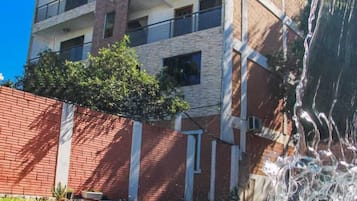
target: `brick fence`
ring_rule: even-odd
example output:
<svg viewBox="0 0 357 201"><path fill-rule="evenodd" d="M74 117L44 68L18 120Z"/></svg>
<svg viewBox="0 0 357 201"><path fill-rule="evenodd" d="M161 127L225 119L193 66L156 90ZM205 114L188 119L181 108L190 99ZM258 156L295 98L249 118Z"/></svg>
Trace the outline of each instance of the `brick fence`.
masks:
<svg viewBox="0 0 357 201"><path fill-rule="evenodd" d="M62 159L69 164L68 173L64 176L66 184L78 193L82 190L94 189L101 191L110 199L128 198L131 171L135 176L135 170L131 170L133 138L133 128L134 122L131 120L97 112L84 108L78 107L74 109L74 116L72 121L70 151L69 158L60 155L67 148L61 143L67 119L63 119L63 110L66 104L58 101L7 88L1 86L0 91L0 194L51 196L51 189L59 179L66 171L66 165L61 164ZM187 136L174 131L143 124L142 129L139 182L138 194L139 200L161 200L170 196L170 200L183 200L184 196L186 164L186 150Z"/></svg>
<svg viewBox="0 0 357 201"><path fill-rule="evenodd" d="M83 190L95 190L102 191L107 198L115 200L124 199L144 201L169 200L227 200L230 189L239 181L240 188L245 188L247 183L252 181L249 176L255 175L255 184L247 189L245 197L249 197L252 188L258 193L259 188L267 189L268 182L260 177L263 162L267 160L275 160L277 156L286 151L291 152L291 148L285 149L283 145L252 135L247 138L247 146L248 154L239 162L239 146L222 143L204 130L200 135L200 153L197 152L196 133L192 134L197 128L186 119L182 121L182 128L187 131L182 133L156 126L149 125L112 115L105 114L85 108L72 105L51 99L4 87L0 87L0 194L44 196L51 196L51 190L59 181L78 193ZM218 134L219 126L216 116L209 118L195 119L202 124L210 125L206 129ZM200 166L198 171L196 168L198 159Z"/></svg>

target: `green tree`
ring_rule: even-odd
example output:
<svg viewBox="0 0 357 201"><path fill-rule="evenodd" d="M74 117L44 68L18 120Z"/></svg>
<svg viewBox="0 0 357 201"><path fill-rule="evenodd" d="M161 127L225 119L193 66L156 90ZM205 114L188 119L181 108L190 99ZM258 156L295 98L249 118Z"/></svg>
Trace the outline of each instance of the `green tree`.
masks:
<svg viewBox="0 0 357 201"><path fill-rule="evenodd" d="M303 59L305 51L304 44L305 38L298 37L293 41L289 42L286 54L286 58L284 58L284 50L280 49L270 55L267 55L269 67L274 72L281 78L281 82L279 88L280 90L278 95L285 100L284 106L284 110L291 118L293 114L293 108L296 100L295 91L297 85L300 79L303 67ZM300 13L299 16L295 17L298 24L299 29L305 36L308 31L308 20L310 12L311 0L308 0L304 8Z"/></svg>
<svg viewBox="0 0 357 201"><path fill-rule="evenodd" d="M25 74L23 80L23 89L42 96L53 97L99 110L123 116L145 121L164 118L189 109L188 103L183 100L169 76L163 69L156 77L138 69L139 64L135 50L128 47L129 39L125 36L123 40L112 45L107 48L101 48L96 56L89 56L88 62L74 62L66 61L57 54L50 51L43 52L37 61L26 65Z"/></svg>

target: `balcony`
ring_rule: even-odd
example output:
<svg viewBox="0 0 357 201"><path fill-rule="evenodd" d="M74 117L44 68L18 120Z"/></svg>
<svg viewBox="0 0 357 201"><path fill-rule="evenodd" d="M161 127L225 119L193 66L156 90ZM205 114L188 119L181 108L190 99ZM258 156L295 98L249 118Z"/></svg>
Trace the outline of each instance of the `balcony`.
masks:
<svg viewBox="0 0 357 201"><path fill-rule="evenodd" d="M127 34L130 38L131 46L137 46L146 44L175 37L207 29L219 26L221 25L221 19L222 7L221 6L212 8L187 15L177 18L167 20L153 24L137 28L132 30L128 30Z"/></svg>
<svg viewBox="0 0 357 201"><path fill-rule="evenodd" d="M50 18L58 15L65 12L81 6L92 2L96 0L55 0L40 6L36 8L36 16L35 21L36 23Z"/></svg>
<svg viewBox="0 0 357 201"><path fill-rule="evenodd" d="M83 44L64 49L61 50L56 52L59 55L61 59L72 61L80 61L85 60L87 59L90 52L91 52L92 42L88 42ZM36 63L39 59L41 57L35 57L37 58L33 58L28 62L32 63Z"/></svg>

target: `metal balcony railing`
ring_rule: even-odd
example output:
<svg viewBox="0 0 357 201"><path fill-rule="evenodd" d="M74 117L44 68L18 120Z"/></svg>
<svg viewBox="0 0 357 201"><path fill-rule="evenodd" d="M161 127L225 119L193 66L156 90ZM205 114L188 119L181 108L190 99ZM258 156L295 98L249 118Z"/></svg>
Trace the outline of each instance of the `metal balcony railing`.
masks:
<svg viewBox="0 0 357 201"><path fill-rule="evenodd" d="M36 17L35 22L39 22L47 19L65 12L67 11L89 3L95 1L93 0L55 0L45 4L38 7L37 6L36 13Z"/></svg>
<svg viewBox="0 0 357 201"><path fill-rule="evenodd" d="M127 34L130 38L131 46L137 46L178 36L219 26L221 25L221 19L222 7L220 6L187 15L180 17L167 20L128 31Z"/></svg>
<svg viewBox="0 0 357 201"><path fill-rule="evenodd" d="M90 52L91 52L92 42L88 42L77 46L75 46L61 50L56 52L59 56L60 54L61 59L72 61L79 61L87 59ZM38 57L30 59L29 63L36 63L39 59L41 57Z"/></svg>

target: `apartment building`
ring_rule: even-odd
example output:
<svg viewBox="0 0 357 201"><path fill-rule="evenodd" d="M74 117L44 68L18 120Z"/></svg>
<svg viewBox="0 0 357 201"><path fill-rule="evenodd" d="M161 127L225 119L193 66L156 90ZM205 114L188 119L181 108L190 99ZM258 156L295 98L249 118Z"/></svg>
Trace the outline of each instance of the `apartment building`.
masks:
<svg viewBox="0 0 357 201"><path fill-rule="evenodd" d="M291 122L282 111L283 101L277 94L280 79L269 69L266 55L271 54L280 49L286 51L289 43L299 37L303 37L294 20L305 6L305 0L286 1L281 0L138 0L37 0L28 59L35 59L41 51L50 49L66 56L67 59L75 61L85 60L89 53L95 54L100 48L119 40L126 34L130 37L132 47L136 49L139 59L142 64L141 68L152 74L156 73L164 66L168 66L172 73L178 72L177 78L185 99L191 104L191 109L185 114L179 115L174 122L173 128L191 136L188 143L193 146L185 151L191 153L195 161L192 170L192 175L185 181L190 183L184 200L202 199L223 200L234 187L239 186L243 200L264 200L268 193L268 181L261 169L265 160L274 160L280 155L291 149L289 145ZM156 122L162 126L171 126L171 122ZM220 144L228 145L230 149L220 148Z"/></svg>

